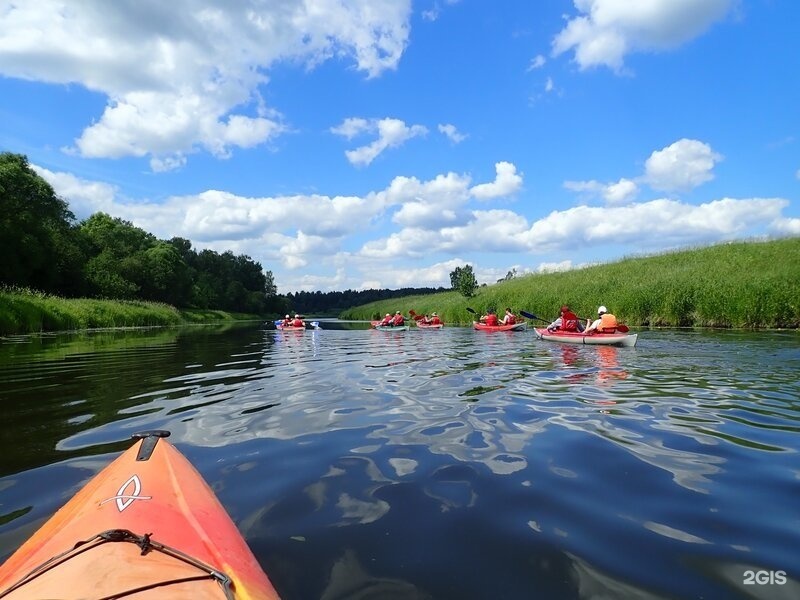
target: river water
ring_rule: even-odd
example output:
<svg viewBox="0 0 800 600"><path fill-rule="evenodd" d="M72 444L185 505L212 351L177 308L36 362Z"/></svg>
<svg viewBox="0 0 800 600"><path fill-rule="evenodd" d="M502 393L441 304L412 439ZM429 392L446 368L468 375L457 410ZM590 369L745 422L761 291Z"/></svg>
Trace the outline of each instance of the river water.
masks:
<svg viewBox="0 0 800 600"><path fill-rule="evenodd" d="M800 598L800 336L795 332L642 331L636 348L573 346L535 340L534 333L485 333L465 328L391 333L369 330L366 325L323 322L323 330L283 333L260 326L102 332L7 338L0 342L0 561L4 559L95 473L129 445L132 432L158 428L172 431L172 440L211 484L282 596L287 599L404 598L467 599L568 598Z"/></svg>

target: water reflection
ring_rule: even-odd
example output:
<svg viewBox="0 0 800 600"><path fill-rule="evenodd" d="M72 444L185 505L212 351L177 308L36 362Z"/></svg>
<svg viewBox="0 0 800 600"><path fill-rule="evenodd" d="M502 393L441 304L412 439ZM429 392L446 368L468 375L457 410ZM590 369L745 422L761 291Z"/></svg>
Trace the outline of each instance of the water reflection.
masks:
<svg viewBox="0 0 800 600"><path fill-rule="evenodd" d="M111 454L125 448L131 431L165 427L209 478L263 558L281 572L285 588L302 597L347 597L348 593L398 592L433 597L485 597L492 592L463 567L479 560L489 572L504 573L512 597L536 588L584 597L596 589L620 597L669 597L687 590L654 576L643 588L638 574L671 563L676 545L709 562L743 554L764 565L800 564L800 523L793 505L800 483L795 456L800 425L800 348L796 336L674 333L643 334L636 349L537 342L532 335L486 336L466 328L447 328L433 335L415 330L389 336L352 323L337 329L324 322L320 331L282 332L267 328L142 332L75 339L56 337L0 343L0 409L4 423L16 423L2 432L0 547L8 550ZM387 550L376 551L385 534L442 554L428 559L437 571L461 574L448 590L393 542ZM624 540L623 561L609 565L601 540ZM459 536L463 527L498 555L474 552ZM291 574L298 563L319 565L303 583ZM771 507L754 534L752 505ZM41 489L42 473L56 484L57 493ZM425 536L404 529L410 523L424 523ZM702 581L710 597L718 584ZM293 567L275 556L297 557ZM686 588L701 585L692 573Z"/></svg>

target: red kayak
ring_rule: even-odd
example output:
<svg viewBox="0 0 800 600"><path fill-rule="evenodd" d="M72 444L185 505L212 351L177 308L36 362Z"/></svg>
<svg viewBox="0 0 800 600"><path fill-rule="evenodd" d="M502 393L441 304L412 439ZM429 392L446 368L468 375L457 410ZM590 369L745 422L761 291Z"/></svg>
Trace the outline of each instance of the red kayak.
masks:
<svg viewBox="0 0 800 600"><path fill-rule="evenodd" d="M590 345L606 345L627 347L631 347L635 346L637 339L637 334L618 333L593 333L587 334L580 332L572 332L557 330L551 332L544 328L535 328L536 336L541 340L575 344Z"/></svg>
<svg viewBox="0 0 800 600"><path fill-rule="evenodd" d="M509 325L496 325L498 326L487 325L483 323L473 321L473 326L475 330L490 331L525 331L527 328L527 322L522 322Z"/></svg>
<svg viewBox="0 0 800 600"><path fill-rule="evenodd" d="M417 321L416 324L419 329L423 329L438 330L442 329L445 325L443 323L435 324L424 324Z"/></svg>
<svg viewBox="0 0 800 600"><path fill-rule="evenodd" d="M96 599L129 598L139 600L275 600L278 595L231 519L210 488L184 456L164 439L170 432L156 431L133 435L135 444L93 478L0 567L0 595L1 599Z"/></svg>

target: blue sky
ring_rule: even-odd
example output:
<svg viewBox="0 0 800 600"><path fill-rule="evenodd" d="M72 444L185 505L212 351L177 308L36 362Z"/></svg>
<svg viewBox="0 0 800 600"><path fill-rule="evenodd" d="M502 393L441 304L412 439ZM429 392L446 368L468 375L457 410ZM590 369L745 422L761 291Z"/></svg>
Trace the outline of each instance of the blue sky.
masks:
<svg viewBox="0 0 800 600"><path fill-rule="evenodd" d="M23 153L81 220L100 210L130 221L164 240L180 235L196 247L247 254L273 272L279 292L449 285L449 273L458 266L472 264L480 283L492 283L513 269L519 273L561 270L629 256L738 239L800 235L800 2L773 0L510 0L494 3L476 0L316 0L132 2L38 0L29 4L0 0L0 150Z"/></svg>

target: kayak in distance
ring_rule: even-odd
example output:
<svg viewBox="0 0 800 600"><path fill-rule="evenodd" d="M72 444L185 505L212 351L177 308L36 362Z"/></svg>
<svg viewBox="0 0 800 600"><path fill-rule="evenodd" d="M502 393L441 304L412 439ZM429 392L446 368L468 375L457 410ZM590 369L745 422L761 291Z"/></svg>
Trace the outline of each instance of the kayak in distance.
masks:
<svg viewBox="0 0 800 600"><path fill-rule="evenodd" d="M477 330L488 331L527 331L527 323L523 322L507 325L488 325L479 322L473 321L473 328Z"/></svg>
<svg viewBox="0 0 800 600"><path fill-rule="evenodd" d="M315 321L308 323L304 326L296 327L298 326L289 326L283 325L281 321L277 321L274 323L277 330L282 331L304 331L308 329L313 330L321 329L319 322Z"/></svg>
<svg viewBox="0 0 800 600"><path fill-rule="evenodd" d="M587 334L580 332L570 332L557 330L552 332L544 328L535 328L534 330L537 336L541 340L575 344L594 345L605 345L625 347L634 347L637 341L638 334L618 333L593 333Z"/></svg>
<svg viewBox="0 0 800 600"><path fill-rule="evenodd" d="M373 329L384 331L407 331L411 328L407 325L398 326L384 325L380 325L380 321L371 322Z"/></svg>
<svg viewBox="0 0 800 600"><path fill-rule="evenodd" d="M204 600L271 600L279 598L277 593L233 522L208 485L187 459L165 439L169 431L153 431L134 434L135 444L96 475L14 553L0 568L0 596L3 600L60 598L114 598Z"/></svg>

